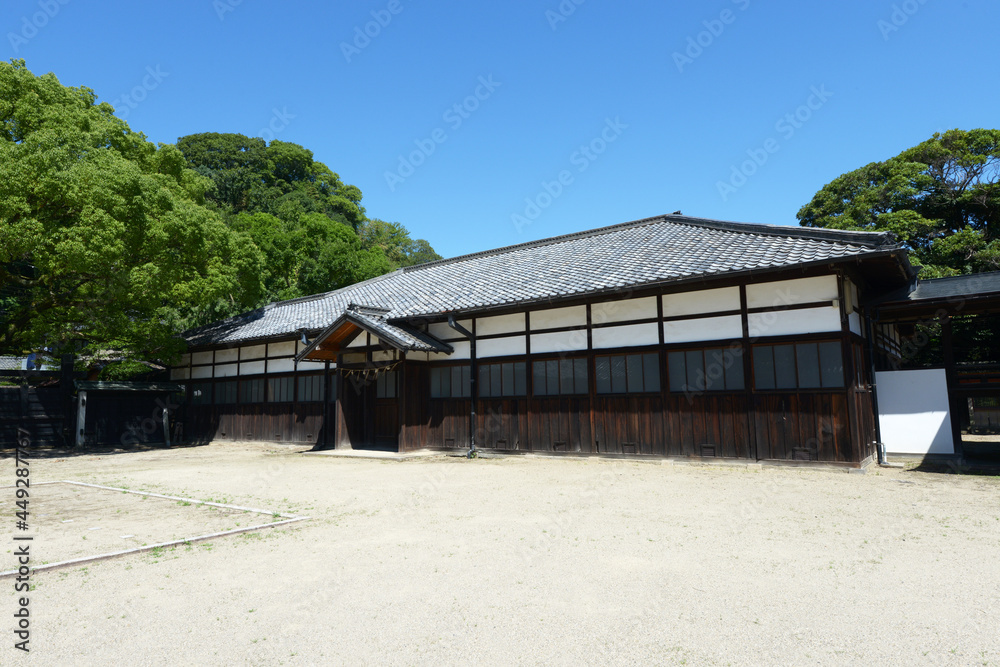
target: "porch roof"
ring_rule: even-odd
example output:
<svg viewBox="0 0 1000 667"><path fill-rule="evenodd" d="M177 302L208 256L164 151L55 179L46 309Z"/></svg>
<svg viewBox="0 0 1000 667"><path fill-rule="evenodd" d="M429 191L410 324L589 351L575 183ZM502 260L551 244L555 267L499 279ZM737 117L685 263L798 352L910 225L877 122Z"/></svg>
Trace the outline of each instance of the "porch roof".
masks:
<svg viewBox="0 0 1000 667"><path fill-rule="evenodd" d="M318 335L314 341L307 346L297 355L296 360L331 360L359 334L363 331L370 333L389 345L403 351L452 353L453 347L426 333L422 332L403 323L391 323L387 320L388 310L351 303L342 316Z"/></svg>

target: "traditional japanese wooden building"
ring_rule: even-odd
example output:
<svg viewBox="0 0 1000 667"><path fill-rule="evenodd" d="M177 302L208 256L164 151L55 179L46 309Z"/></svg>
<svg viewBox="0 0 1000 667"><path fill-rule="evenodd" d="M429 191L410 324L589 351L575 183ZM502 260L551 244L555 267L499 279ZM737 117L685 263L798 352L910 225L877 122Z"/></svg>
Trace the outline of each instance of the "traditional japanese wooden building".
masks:
<svg viewBox="0 0 1000 667"><path fill-rule="evenodd" d="M896 355L900 341L893 324L874 324L865 304L909 287L915 277L906 255L892 235L725 222L669 215L409 267L341 290L279 303L187 333L190 349L170 378L187 386L186 438L256 439L343 448L487 450L827 462L857 467L876 456L876 420L871 391L874 357Z"/></svg>

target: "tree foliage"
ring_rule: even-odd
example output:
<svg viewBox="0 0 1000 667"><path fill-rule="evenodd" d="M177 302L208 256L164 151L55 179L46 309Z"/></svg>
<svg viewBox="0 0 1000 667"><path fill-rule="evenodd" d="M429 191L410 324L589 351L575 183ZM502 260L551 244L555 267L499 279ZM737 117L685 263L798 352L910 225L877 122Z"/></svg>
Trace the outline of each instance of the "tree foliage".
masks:
<svg viewBox="0 0 1000 667"><path fill-rule="evenodd" d="M442 259L433 249L427 241L422 239L413 240L405 227L398 223L392 222L387 222L377 219L371 219L364 222L362 226L358 228L358 233L366 247L381 249L389 260L396 266L409 266Z"/></svg>
<svg viewBox="0 0 1000 667"><path fill-rule="evenodd" d="M184 346L178 334L187 328L250 310L272 300L328 291L379 275L402 265L437 257L426 241L412 241L402 225L366 220L359 189L345 183L301 145L228 134L207 133L181 138L176 145L150 143L143 134L134 131L88 88L63 87L54 75L34 76L20 59L0 64L0 352L20 353L48 347L52 352L113 353L125 369L145 360L168 360ZM381 224L392 233L373 233Z"/></svg>
<svg viewBox="0 0 1000 667"><path fill-rule="evenodd" d="M797 213L801 225L844 229L894 232L912 252L912 261L922 267L921 277L926 278L1000 270L1000 129L956 130L940 134L883 162L875 162L840 176L825 186Z"/></svg>
<svg viewBox="0 0 1000 667"><path fill-rule="evenodd" d="M155 146L117 117L108 103L99 104L92 89L63 87L53 74L35 77L20 60L0 64L0 290L5 296L0 324L0 343L6 350L28 350L46 346L58 351L112 349L138 356L167 358L181 346L175 335L183 322L202 306L221 299L243 304L256 302L262 293L260 276L263 257L249 238L232 232L203 202L211 183L188 168L176 146Z"/></svg>
<svg viewBox="0 0 1000 667"><path fill-rule="evenodd" d="M314 161L312 152L299 145L275 140L268 145L262 138L251 138L238 134L203 133L179 138L177 145L191 168L211 179L215 187L206 193L206 197L217 204L227 213L268 213L286 221L293 220L303 213L321 213L333 220L347 224L356 229L366 216L360 202L363 195L357 187L343 184L338 175L321 162Z"/></svg>

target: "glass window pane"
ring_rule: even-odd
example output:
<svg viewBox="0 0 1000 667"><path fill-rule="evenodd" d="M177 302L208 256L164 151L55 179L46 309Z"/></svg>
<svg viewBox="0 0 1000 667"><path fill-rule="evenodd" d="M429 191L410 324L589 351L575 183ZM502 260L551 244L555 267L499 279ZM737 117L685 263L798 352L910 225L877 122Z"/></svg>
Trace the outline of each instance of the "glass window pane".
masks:
<svg viewBox="0 0 1000 667"><path fill-rule="evenodd" d="M775 389L774 372L774 365L773 350L771 346L753 347L754 383L755 389L762 390Z"/></svg>
<svg viewBox="0 0 1000 667"><path fill-rule="evenodd" d="M725 389L725 351L722 347L705 350L706 365L705 372L705 380L706 390L711 391L718 391Z"/></svg>
<svg viewBox="0 0 1000 667"><path fill-rule="evenodd" d="M612 393L625 393L627 390L627 370L624 356L614 356L610 358L611 365Z"/></svg>
<svg viewBox="0 0 1000 667"><path fill-rule="evenodd" d="M573 364L572 360L562 359L559 363L559 394L570 394L574 393L573 369Z"/></svg>
<svg viewBox="0 0 1000 667"><path fill-rule="evenodd" d="M796 376L796 370L794 349L794 345L777 345L773 347L775 376L775 385L777 389L795 388L797 383Z"/></svg>
<svg viewBox="0 0 1000 667"><path fill-rule="evenodd" d="M821 380L823 388L838 388L844 386L844 376L841 344L838 342L825 342L819 344L819 352L821 372Z"/></svg>
<svg viewBox="0 0 1000 667"><path fill-rule="evenodd" d="M725 356L726 360L725 387L728 390L741 390L745 389L744 371L742 353L742 349L727 348Z"/></svg>
<svg viewBox="0 0 1000 667"><path fill-rule="evenodd" d="M796 344L796 351L798 374L798 386L801 388L817 388L821 386L820 378L819 361L817 345L813 343Z"/></svg>
<svg viewBox="0 0 1000 667"><path fill-rule="evenodd" d="M488 398L492 396L490 382L491 370L492 366L488 364L479 365L478 380L478 386L477 388L479 397Z"/></svg>
<svg viewBox="0 0 1000 667"><path fill-rule="evenodd" d="M686 378L685 352L670 352L668 355L668 363L669 385L670 391L675 392L685 392Z"/></svg>
<svg viewBox="0 0 1000 667"><path fill-rule="evenodd" d="M440 368L433 368L430 370L431 388L431 398L438 398L442 397L441 378Z"/></svg>
<svg viewBox="0 0 1000 667"><path fill-rule="evenodd" d="M376 377L376 394L377 398L381 398L385 397L385 378L384 374L380 373Z"/></svg>
<svg viewBox="0 0 1000 667"><path fill-rule="evenodd" d="M526 362L516 362L514 365L514 395L519 396L524 396L527 394L526 381Z"/></svg>
<svg viewBox="0 0 1000 667"><path fill-rule="evenodd" d="M546 362L542 361L535 361L533 364L533 391L534 395L541 396L547 395L546 368Z"/></svg>
<svg viewBox="0 0 1000 667"><path fill-rule="evenodd" d="M462 388L462 366L452 366L450 369L451 380L450 378L450 397L459 397L463 395Z"/></svg>
<svg viewBox="0 0 1000 667"><path fill-rule="evenodd" d="M598 357L595 359L596 391L599 394L606 394L611 393L610 359L607 357Z"/></svg>
<svg viewBox="0 0 1000 667"><path fill-rule="evenodd" d="M546 375L547 393L550 395L556 395L560 392L559 385L559 362L556 360L551 360L546 362Z"/></svg>
<svg viewBox="0 0 1000 667"><path fill-rule="evenodd" d="M575 394L585 394L589 393L589 385L588 380L589 378L587 366L587 359L583 358L573 360L574 370Z"/></svg>
<svg viewBox="0 0 1000 667"><path fill-rule="evenodd" d="M700 349L695 351L689 351L685 353L685 361L687 369L687 376L686 383L689 391L703 391L706 387L705 383L704 360L704 355Z"/></svg>
<svg viewBox="0 0 1000 667"><path fill-rule="evenodd" d="M644 379L643 386L643 391L648 392L660 392L659 365L659 355L655 353L643 354L643 375Z"/></svg>
<svg viewBox="0 0 1000 667"><path fill-rule="evenodd" d="M466 398L471 397L471 366L466 365L461 367L461 397Z"/></svg>
<svg viewBox="0 0 1000 667"><path fill-rule="evenodd" d="M443 398L448 398L452 396L452 385L451 380L452 376L450 368L447 367L439 369L441 379L440 384L441 392L440 396Z"/></svg>
<svg viewBox="0 0 1000 667"><path fill-rule="evenodd" d="M626 355L627 378L628 382L627 391L630 393L641 393L643 390L643 383L642 379L643 375L642 355Z"/></svg>
<svg viewBox="0 0 1000 667"><path fill-rule="evenodd" d="M490 385L489 387L490 395L494 397L499 397L503 396L502 379L502 370L500 364L490 364Z"/></svg>
<svg viewBox="0 0 1000 667"><path fill-rule="evenodd" d="M514 363L504 363L502 366L502 396L511 396L515 394L514 389Z"/></svg>

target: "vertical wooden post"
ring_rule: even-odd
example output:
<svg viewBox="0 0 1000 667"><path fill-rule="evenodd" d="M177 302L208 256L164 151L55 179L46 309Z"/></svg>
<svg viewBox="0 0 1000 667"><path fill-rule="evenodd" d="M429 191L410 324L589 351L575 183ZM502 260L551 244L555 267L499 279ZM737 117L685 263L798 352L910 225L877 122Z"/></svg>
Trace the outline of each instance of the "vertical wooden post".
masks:
<svg viewBox="0 0 1000 667"><path fill-rule="evenodd" d="M759 450L759 444L757 440L756 425L757 421L755 400L753 390L752 353L752 348L750 342L747 289L745 283L739 286L742 333L741 345L744 376L744 392L746 403L745 413L747 418L748 440L750 447L749 457L755 460L761 460L765 458Z"/></svg>
<svg viewBox="0 0 1000 667"><path fill-rule="evenodd" d="M73 406L73 393L74 389L73 382L74 354L66 354L61 357L60 391L62 395L62 413L64 416L62 420L62 434L68 444L71 439L66 437L77 430L72 410Z"/></svg>
<svg viewBox="0 0 1000 667"><path fill-rule="evenodd" d="M956 392L958 388L956 363L954 353L952 318L946 314L939 317L942 334L943 357L945 367L948 398L954 453L960 457L964 456L961 427L961 421L959 417L960 410Z"/></svg>
<svg viewBox="0 0 1000 667"><path fill-rule="evenodd" d="M838 273L837 277L838 291L838 298L842 329L841 333L845 391L847 400L849 437L851 442L851 462L858 464L867 456L866 452L872 444L861 441L865 436L859 422L859 416L857 412L857 400L856 377L853 349L850 337L851 333L849 316L846 305L845 277Z"/></svg>
<svg viewBox="0 0 1000 667"><path fill-rule="evenodd" d="M87 398L87 391L82 390L78 393L77 404L77 408L75 434L75 447L82 447L85 443L86 408Z"/></svg>
<svg viewBox="0 0 1000 667"><path fill-rule="evenodd" d="M593 347L592 320L592 311L591 304L587 303L586 308L587 346L588 370L588 388L589 408L590 430L591 435L590 448L590 453L597 453L599 444L597 440L596 419L595 413L597 404L596 385L596 367L595 356Z"/></svg>

